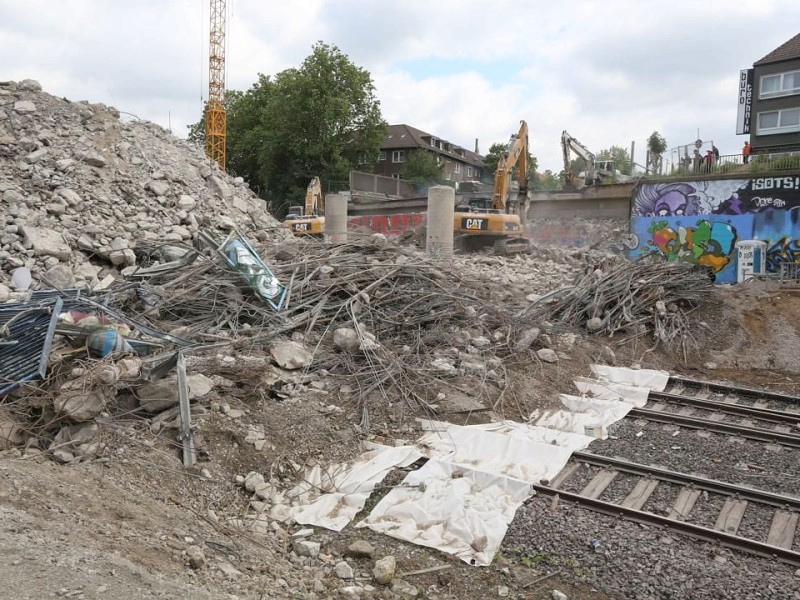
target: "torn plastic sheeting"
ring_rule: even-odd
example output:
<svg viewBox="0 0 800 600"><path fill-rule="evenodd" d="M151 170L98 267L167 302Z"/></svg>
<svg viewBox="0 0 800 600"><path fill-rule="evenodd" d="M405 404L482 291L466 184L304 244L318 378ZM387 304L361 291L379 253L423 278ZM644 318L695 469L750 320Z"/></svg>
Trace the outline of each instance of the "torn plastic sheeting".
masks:
<svg viewBox="0 0 800 600"><path fill-rule="evenodd" d="M616 400L607 400L583 397L566 394L560 394L559 397L562 404L567 408L577 413L584 412L590 412L598 414L602 420L602 424L607 426L624 418L633 407L632 403Z"/></svg>
<svg viewBox="0 0 800 600"><path fill-rule="evenodd" d="M530 483L538 483L543 480L551 480L561 471L569 459L573 450L569 448L469 427L453 425L444 429L427 433L418 442L426 456L461 466L516 479Z"/></svg>
<svg viewBox="0 0 800 600"><path fill-rule="evenodd" d="M485 566L491 563L519 506L534 493L530 485L521 481L459 466L433 459L406 477L401 486L393 489L381 500L368 517L356 525L393 537L452 554L471 565Z"/></svg>
<svg viewBox="0 0 800 600"><path fill-rule="evenodd" d="M342 464L323 470L316 468L307 476L306 480L287 494L302 503L289 510L289 515L298 523L318 526L340 532L363 507L374 488L384 479L391 469L407 466L422 457L414 446L392 447L380 446L361 455L353 465ZM318 495L322 490L330 492Z"/></svg>
<svg viewBox="0 0 800 600"><path fill-rule="evenodd" d="M669 373L665 371L645 369L632 369L621 367L614 367L606 365L592 364L590 367L594 375L608 382L624 384L639 387L645 387L657 391L662 391L665 389L669 379Z"/></svg>
<svg viewBox="0 0 800 600"><path fill-rule="evenodd" d="M650 390L649 388L628 385L595 380L582 377L577 377L572 381L581 394L604 400L620 400L631 403L638 408L644 407L647 402Z"/></svg>
<svg viewBox="0 0 800 600"><path fill-rule="evenodd" d="M508 420L465 426L466 429L473 429L493 432L506 435L515 438L521 438L543 444L556 445L576 451L585 449L595 438L581 434L557 430ZM418 419L424 431L437 431L453 427L461 427L446 422Z"/></svg>

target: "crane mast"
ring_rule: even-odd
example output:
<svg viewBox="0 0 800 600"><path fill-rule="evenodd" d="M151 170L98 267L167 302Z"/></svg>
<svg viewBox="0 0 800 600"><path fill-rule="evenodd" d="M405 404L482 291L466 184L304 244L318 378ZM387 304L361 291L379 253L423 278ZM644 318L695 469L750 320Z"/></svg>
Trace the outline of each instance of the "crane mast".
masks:
<svg viewBox="0 0 800 600"><path fill-rule="evenodd" d="M209 54L209 97L206 113L206 153L207 157L217 162L221 170L226 171L226 126L225 93L225 20L226 4L225 0L210 0L210 31Z"/></svg>

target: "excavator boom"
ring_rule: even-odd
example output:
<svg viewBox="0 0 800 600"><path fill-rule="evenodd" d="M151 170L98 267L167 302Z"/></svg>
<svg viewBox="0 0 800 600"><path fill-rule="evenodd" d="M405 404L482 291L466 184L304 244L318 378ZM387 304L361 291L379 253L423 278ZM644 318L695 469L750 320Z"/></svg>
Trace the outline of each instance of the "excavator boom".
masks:
<svg viewBox="0 0 800 600"><path fill-rule="evenodd" d="M475 204L457 207L454 217L454 230L457 244L468 251L489 245L493 245L496 254L514 254L529 250L528 240L523 237L521 216L527 207L528 149L528 129L526 121L521 121L521 125L517 134L512 135L505 152L499 159L496 171L490 208ZM514 167L518 167L519 194L510 204L507 199ZM488 203L488 197L483 200Z"/></svg>
<svg viewBox="0 0 800 600"><path fill-rule="evenodd" d="M324 202L322 193L322 189L319 177L314 176L307 187L304 206L291 207L288 216L284 221L284 225L292 230L293 234L297 236L310 235L320 237L324 234Z"/></svg>

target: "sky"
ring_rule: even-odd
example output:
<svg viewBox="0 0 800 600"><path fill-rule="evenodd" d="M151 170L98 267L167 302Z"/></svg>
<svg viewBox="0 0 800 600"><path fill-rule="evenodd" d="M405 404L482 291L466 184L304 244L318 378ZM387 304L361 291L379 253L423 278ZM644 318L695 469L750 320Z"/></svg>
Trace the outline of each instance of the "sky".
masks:
<svg viewBox="0 0 800 600"><path fill-rule="evenodd" d="M700 140L715 142L722 155L739 153L746 137L735 134L739 72L800 32L800 3L796 0L515 0L402 0L295 0L277 3L260 0L227 0L226 80L228 89L247 90L260 74L273 75L285 69L299 66L318 40L338 47L353 63L371 73L384 118L391 124L405 123L466 148L485 154L493 143L506 142L522 120L528 121L531 153L538 158L539 169L562 170L560 138L564 129L595 153L614 145L628 148L635 142L634 161L644 164L646 140L653 131L661 132L670 150ZM185 136L188 125L199 120L208 85L209 0L0 0L0 80L37 79L48 93L75 101L101 102L172 129L175 134Z"/></svg>

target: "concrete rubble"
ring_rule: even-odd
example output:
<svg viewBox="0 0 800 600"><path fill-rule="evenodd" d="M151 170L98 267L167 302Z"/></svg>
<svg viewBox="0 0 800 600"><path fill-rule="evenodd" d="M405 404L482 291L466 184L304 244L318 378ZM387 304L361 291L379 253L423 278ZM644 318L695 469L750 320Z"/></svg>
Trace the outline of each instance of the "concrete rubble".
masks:
<svg viewBox="0 0 800 600"><path fill-rule="evenodd" d="M325 470L326 453L341 453L342 463L355 457L355 444L392 437L415 438L414 416L478 414L490 421L503 419L504 403L519 403L525 392L514 387L511 369L533 378L557 377L576 354L615 363L612 347L587 344L586 334L607 333L608 321L601 312L571 324L544 310L554 290L612 272L622 259L597 248L537 247L532 255L501 257L485 254L458 256L445 268L417 249L402 246L378 234L335 247L293 238L241 179L224 174L197 149L152 123L123 119L115 107L64 100L44 93L37 81L20 82L0 82L8 119L0 120L0 306L60 308L43 357L48 376L27 378L0 400L0 456L42 456L64 465L117 458L108 439L124 435L144 446L191 452L198 480L223 481L244 504L236 513L221 506L207 512L208 520L274 541L290 565L306 572L310 597L422 597L425 593L403 578L401 560L361 539L337 549L316 531L268 512L279 506L297 506L295 479L301 472L314 471L319 492L333 486L336 474ZM170 544L191 574L209 573L233 582L252 576L229 554L215 556L212 546L185 535ZM226 264L217 249L234 234L247 241L287 292L280 304L270 304L253 276ZM242 453L243 475L216 472L209 461L214 454ZM315 425L327 428L318 448L302 448ZM653 314L663 321L676 313L674 303L660 301ZM284 577L275 579L276 590L293 587ZM0 343L11 335L0 327ZM242 518L250 510L260 518Z"/></svg>

